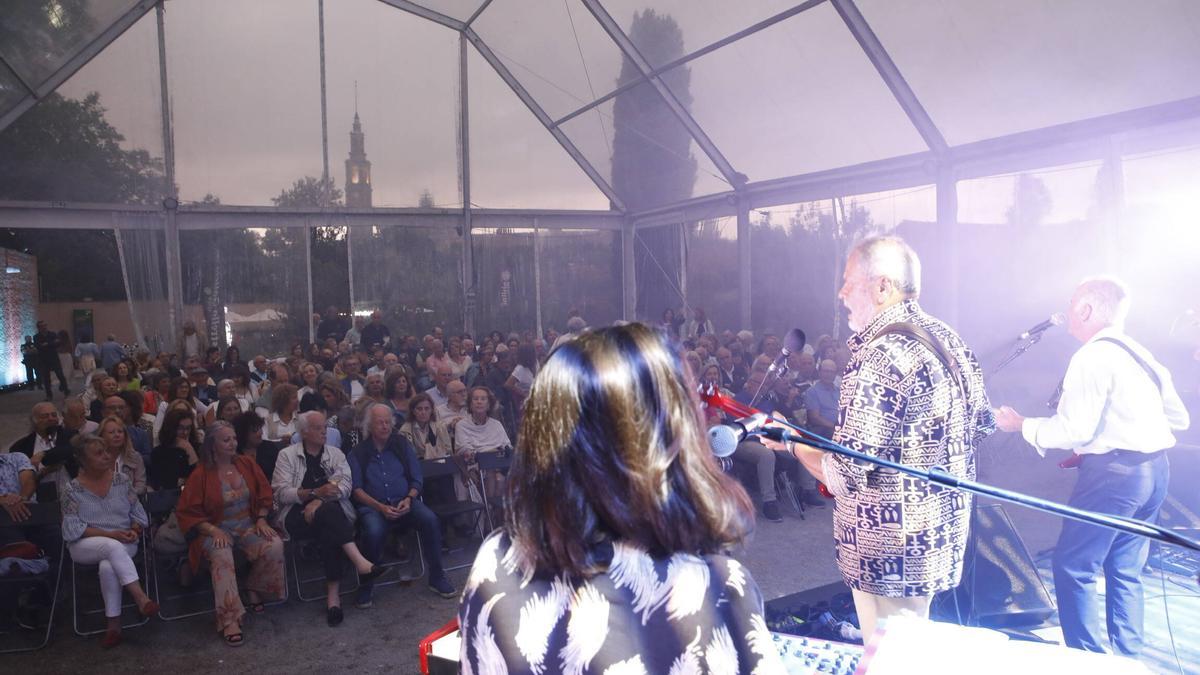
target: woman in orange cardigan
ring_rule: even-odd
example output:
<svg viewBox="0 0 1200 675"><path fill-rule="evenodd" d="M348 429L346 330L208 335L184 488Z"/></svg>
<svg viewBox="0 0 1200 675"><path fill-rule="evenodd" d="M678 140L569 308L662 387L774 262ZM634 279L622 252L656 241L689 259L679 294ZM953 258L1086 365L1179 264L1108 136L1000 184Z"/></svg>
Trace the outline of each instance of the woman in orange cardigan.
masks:
<svg viewBox="0 0 1200 675"><path fill-rule="evenodd" d="M240 646L243 641L241 623L246 611L239 594L234 564L233 547L241 548L253 565L244 585L251 611L258 614L264 611L262 596L282 597L285 590L284 551L282 540L267 521L273 498L270 483L253 460L237 454L237 440L233 427L226 422L218 421L210 427L200 451L199 462L185 484L176 511L180 529L190 541L189 560L194 572L203 560L208 560L215 595L217 628L229 646Z"/></svg>

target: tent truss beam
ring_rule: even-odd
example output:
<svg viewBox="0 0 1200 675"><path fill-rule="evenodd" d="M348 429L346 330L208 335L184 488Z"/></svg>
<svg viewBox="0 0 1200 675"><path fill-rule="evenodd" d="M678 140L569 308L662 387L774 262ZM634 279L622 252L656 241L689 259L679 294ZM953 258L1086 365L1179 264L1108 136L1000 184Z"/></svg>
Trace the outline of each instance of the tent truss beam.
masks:
<svg viewBox="0 0 1200 675"><path fill-rule="evenodd" d="M58 89L59 87L158 4L158 0L140 0L98 35L73 54L40 85L34 85L20 76L15 69L9 68L30 93L12 108L0 115L0 131L6 128L35 104Z"/></svg>
<svg viewBox="0 0 1200 675"><path fill-rule="evenodd" d="M437 23L457 31L462 31L466 28L466 24L462 21L453 18L408 0L379 0L379 1L398 9Z"/></svg>
<svg viewBox="0 0 1200 675"><path fill-rule="evenodd" d="M552 126L552 121L544 110L477 33L472 28L465 28L464 34L471 42L479 53L492 67L529 109L543 126L559 143L609 200L615 210L624 212L626 209L623 201L609 183L566 135L562 130Z"/></svg>
<svg viewBox="0 0 1200 675"><path fill-rule="evenodd" d="M827 1L828 0L810 0L779 13L658 67L649 72L649 77L656 77L732 43L755 34L780 22ZM595 100L571 112L554 122L554 126L558 126L595 108L640 84L647 81L644 77L626 83Z"/></svg>
<svg viewBox="0 0 1200 675"><path fill-rule="evenodd" d="M832 4L899 104L930 150L939 155L945 153L948 148L947 142L905 79L893 60L855 4L853 0L830 0Z"/></svg>
<svg viewBox="0 0 1200 675"><path fill-rule="evenodd" d="M653 69L629 37L598 0L581 0L603 29L616 44L624 56L632 62L643 78L652 85L668 108L722 175L725 181L736 190L740 190L746 180L745 176L736 171L727 159L666 84L659 77L650 75Z"/></svg>

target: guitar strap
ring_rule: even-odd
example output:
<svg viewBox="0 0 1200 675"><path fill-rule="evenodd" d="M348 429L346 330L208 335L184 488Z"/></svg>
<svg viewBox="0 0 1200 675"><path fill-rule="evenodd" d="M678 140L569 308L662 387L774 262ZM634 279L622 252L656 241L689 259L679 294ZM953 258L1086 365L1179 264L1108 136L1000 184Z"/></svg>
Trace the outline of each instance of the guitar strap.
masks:
<svg viewBox="0 0 1200 675"><path fill-rule="evenodd" d="M1102 337L1096 341L1103 341L1112 343L1118 345L1131 356L1134 360L1146 373L1159 391L1161 397L1163 391L1162 382L1158 375L1154 371L1132 348L1122 341L1112 337Z"/></svg>
<svg viewBox="0 0 1200 675"><path fill-rule="evenodd" d="M1119 346L1143 369L1159 391L1161 398L1163 391L1161 380L1157 374L1135 351L1122 341L1112 337L1097 338L1097 342L1102 341L1109 342ZM1062 396L1065 376L1059 383L1053 395L1047 403L1047 407L1056 411L1058 403Z"/></svg>
<svg viewBox="0 0 1200 675"><path fill-rule="evenodd" d="M885 326L872 340L888 334L900 334L905 335L919 342L929 349L948 371L962 394L964 401L968 400L968 393L956 358L943 345L940 340L923 327L910 322L898 322Z"/></svg>

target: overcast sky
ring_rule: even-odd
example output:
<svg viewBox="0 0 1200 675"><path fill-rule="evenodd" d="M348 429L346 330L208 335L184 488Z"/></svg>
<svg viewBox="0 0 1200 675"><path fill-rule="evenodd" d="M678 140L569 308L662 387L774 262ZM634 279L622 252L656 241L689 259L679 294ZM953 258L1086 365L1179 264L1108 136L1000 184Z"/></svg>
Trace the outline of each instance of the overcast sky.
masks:
<svg viewBox="0 0 1200 675"><path fill-rule="evenodd" d="M1200 94L1200 3L1177 0L1118 1L1056 0L908 0L859 0L858 5L947 139L952 144ZM316 0L169 0L166 25L179 184L184 201L212 192L229 204L263 204L298 177L321 174L321 132ZM762 180L921 151L922 142L830 4L826 3L690 64L694 116L738 171ZM457 139L459 34L374 0L328 0L325 9L330 172L341 186L355 104L355 82L378 206L411 206L427 188L439 205L460 205ZM472 47L469 51L472 200L483 207L607 208L607 201ZM578 0L495 0L473 26L554 119L613 89L620 66L619 51ZM114 123L134 146L162 155L155 21L152 12L62 88L70 96L98 89ZM627 30L635 12L649 5L676 18L689 52L793 5L793 1L605 0L604 5ZM611 102L564 124L565 131L603 175L610 174ZM1067 219L1085 210L1091 180L1087 171L1055 173L1057 216ZM1001 216L1011 187L969 187L960 199L964 221ZM729 189L705 156L693 145L699 168L696 195ZM431 0L430 5L465 18L477 0Z"/></svg>

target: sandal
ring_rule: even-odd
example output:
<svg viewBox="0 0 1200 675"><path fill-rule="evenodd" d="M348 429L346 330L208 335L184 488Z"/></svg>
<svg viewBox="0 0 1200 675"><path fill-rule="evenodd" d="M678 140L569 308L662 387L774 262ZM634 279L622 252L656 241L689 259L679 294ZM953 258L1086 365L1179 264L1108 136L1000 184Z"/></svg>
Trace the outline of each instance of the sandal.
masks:
<svg viewBox="0 0 1200 675"><path fill-rule="evenodd" d="M224 635L223 638L226 644L231 647L240 647L244 642L244 636L241 632L229 635Z"/></svg>
<svg viewBox="0 0 1200 675"><path fill-rule="evenodd" d="M247 606L251 613L256 614L261 614L265 612L265 602L252 602L247 604Z"/></svg>

